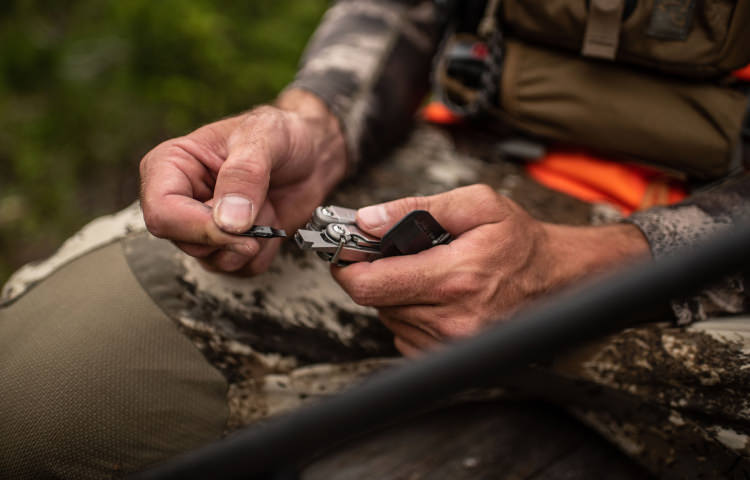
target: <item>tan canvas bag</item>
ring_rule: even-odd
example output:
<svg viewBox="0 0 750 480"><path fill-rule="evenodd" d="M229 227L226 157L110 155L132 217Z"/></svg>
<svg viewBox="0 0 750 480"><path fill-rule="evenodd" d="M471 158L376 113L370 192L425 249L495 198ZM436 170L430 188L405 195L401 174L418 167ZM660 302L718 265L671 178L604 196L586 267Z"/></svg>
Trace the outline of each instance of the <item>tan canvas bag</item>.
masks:
<svg viewBox="0 0 750 480"><path fill-rule="evenodd" d="M554 140L581 145L627 160L666 167L700 179L718 178L739 167L738 143L746 104L746 97L738 90L717 84L651 74L616 63L594 62L574 54L564 53L515 40L506 40L505 55L499 91L500 115L507 123L525 131Z"/></svg>
<svg viewBox="0 0 750 480"><path fill-rule="evenodd" d="M695 77L716 77L750 63L750 0L502 0L499 16L507 34L529 41L582 53L587 56L609 59L655 69L667 73Z"/></svg>
<svg viewBox="0 0 750 480"><path fill-rule="evenodd" d="M491 46L502 34L502 61L489 61L492 90L497 90L488 101L487 88L473 89L457 84L438 66L436 78L449 99L459 106L476 104L502 118L509 125L547 139L587 147L616 158L659 166L701 180L712 180L742 169L740 134L748 98L727 73L750 62L750 0L489 0L478 33Z"/></svg>

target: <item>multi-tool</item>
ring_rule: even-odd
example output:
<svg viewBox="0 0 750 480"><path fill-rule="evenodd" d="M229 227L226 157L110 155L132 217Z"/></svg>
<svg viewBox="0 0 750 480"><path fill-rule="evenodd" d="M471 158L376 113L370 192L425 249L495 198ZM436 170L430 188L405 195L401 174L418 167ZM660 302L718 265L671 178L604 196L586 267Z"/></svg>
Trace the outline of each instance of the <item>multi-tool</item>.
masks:
<svg viewBox="0 0 750 480"><path fill-rule="evenodd" d="M427 211L417 210L410 212L386 233L381 240L362 231L356 224L356 210L337 206L322 206L316 208L306 228L298 230L294 237L297 244L301 249L314 251L323 259L333 264L343 266L354 262L375 260L384 257L417 253L433 246L450 242L451 236Z"/></svg>
<svg viewBox="0 0 750 480"><path fill-rule="evenodd" d="M296 243L301 249L314 251L323 259L331 263L341 266L360 261L372 261L382 257L401 255L414 254L436 245L449 243L452 237L426 210L416 210L409 213L394 226L380 239L363 232L356 224L356 210L337 206L322 206L316 208L305 228L297 231L294 236ZM240 235L251 237L267 238L286 237L286 231L268 226L255 226Z"/></svg>

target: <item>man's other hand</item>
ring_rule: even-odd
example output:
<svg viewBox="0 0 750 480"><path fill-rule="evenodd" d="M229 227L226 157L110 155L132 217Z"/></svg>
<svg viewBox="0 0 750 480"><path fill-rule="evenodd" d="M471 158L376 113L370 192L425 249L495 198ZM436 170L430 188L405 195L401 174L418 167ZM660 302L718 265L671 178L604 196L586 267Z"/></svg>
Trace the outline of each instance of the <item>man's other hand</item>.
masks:
<svg viewBox="0 0 750 480"><path fill-rule="evenodd" d="M625 224L596 227L575 227L543 223L534 219L515 203L484 185L474 185L434 196L407 198L358 210L357 223L362 229L380 238L409 211L420 209L429 211L455 238L450 244L437 246L414 255L384 258L371 263L361 262L342 268L332 267L333 276L357 303L377 308L382 321L395 334L395 346L407 356L432 349L449 340L473 335L489 322L509 315L531 299L589 274L604 271L633 258L649 255L648 243L637 227Z"/></svg>
<svg viewBox="0 0 750 480"><path fill-rule="evenodd" d="M337 120L317 98L306 92L291 89L280 97L275 107L263 106L241 115L211 123L185 136L169 140L157 146L144 157L140 166L142 184L141 203L147 227L153 235L171 240L183 251L198 258L206 268L215 271L255 274L266 270L279 247L279 239L262 240L236 235L256 224L279 227L292 231L303 224L313 210L344 175L346 169L345 144Z"/></svg>

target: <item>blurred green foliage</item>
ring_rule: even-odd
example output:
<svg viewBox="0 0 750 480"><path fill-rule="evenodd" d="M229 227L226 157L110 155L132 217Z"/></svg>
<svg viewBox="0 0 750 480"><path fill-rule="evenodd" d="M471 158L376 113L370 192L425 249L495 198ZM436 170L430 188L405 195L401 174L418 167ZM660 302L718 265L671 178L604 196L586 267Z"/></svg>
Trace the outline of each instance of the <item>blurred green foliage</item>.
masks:
<svg viewBox="0 0 750 480"><path fill-rule="evenodd" d="M94 0L6 0L0 3L0 286L15 267L27 261L50 253L58 244L93 216L119 209L136 198L138 182L137 165L142 155L162 140L188 132L200 125L271 99L293 77L297 59L326 6L327 0L256 0L241 2L225 0L119 0L111 3Z"/></svg>

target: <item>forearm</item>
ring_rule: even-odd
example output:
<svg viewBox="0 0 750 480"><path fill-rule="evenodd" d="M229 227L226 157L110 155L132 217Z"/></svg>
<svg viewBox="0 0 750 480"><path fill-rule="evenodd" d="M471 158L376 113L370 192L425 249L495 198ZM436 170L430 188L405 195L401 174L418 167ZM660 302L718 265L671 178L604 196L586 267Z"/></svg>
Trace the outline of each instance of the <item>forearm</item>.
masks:
<svg viewBox="0 0 750 480"><path fill-rule="evenodd" d="M584 227L552 224L543 224L547 238L546 245L550 259L548 263L550 270L548 274L552 285L562 286L590 275L607 272L632 262L651 257L647 239L636 226L628 224L620 224Z"/></svg>
<svg viewBox="0 0 750 480"><path fill-rule="evenodd" d="M668 256L695 245L718 232L731 227L739 218L750 216L750 174L743 174L694 195L682 203L667 207L659 207L636 213L620 224L597 227L574 227L561 225L545 224L550 286L561 286L591 274L607 271L638 259L652 257L656 259ZM750 292L746 290L747 278L742 274L724 278L691 297L671 300L671 307L678 323L683 325L702 320L712 315L731 314L746 312L750 303Z"/></svg>
<svg viewBox="0 0 750 480"><path fill-rule="evenodd" d="M329 10L308 45L296 78L290 87L311 92L321 99L338 118L345 136L348 159L351 167L363 160L377 156L390 146L406 131L415 111L426 92L431 59L438 42L441 27L432 1L341 0Z"/></svg>

